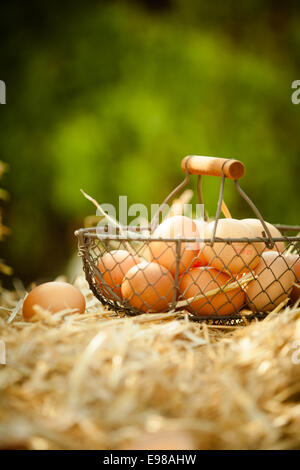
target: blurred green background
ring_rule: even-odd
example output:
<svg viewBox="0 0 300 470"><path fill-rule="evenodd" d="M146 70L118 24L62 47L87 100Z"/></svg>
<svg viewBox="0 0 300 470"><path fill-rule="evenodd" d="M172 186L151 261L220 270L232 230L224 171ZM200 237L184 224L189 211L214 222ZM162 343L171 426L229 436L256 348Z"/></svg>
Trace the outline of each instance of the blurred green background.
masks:
<svg viewBox="0 0 300 470"><path fill-rule="evenodd" d="M119 195L128 195L128 203L159 203L182 178L180 160L187 154L211 155L242 159L246 166L246 174L241 184L260 209L265 219L275 223L299 224L299 198L300 150L299 141L300 107L291 103L291 83L300 77L300 3L265 0L214 2L186 0L169 0L158 2L143 1L71 2L12 1L1 4L0 54L1 62L0 77L7 85L7 104L1 107L0 159L8 163L10 170L2 183L10 193L10 201L3 206L12 234L1 247L5 259L14 269L14 275L28 284L32 280L50 279L63 271L76 247L73 231L82 225L84 216L95 213L93 206L78 191L82 188L102 203L117 204ZM234 217L251 217L250 210L235 192L233 183L227 182L225 199ZM220 180L216 178L204 178L204 196L207 210L211 216L215 213Z"/></svg>

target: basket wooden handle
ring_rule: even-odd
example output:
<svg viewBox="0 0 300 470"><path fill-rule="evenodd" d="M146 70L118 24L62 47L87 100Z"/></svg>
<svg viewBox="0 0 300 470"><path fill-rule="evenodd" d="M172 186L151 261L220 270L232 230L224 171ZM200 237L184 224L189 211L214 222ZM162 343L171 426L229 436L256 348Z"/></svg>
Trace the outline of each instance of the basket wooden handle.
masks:
<svg viewBox="0 0 300 470"><path fill-rule="evenodd" d="M186 163L188 158L187 168L190 174L197 175L203 175L223 177L222 176L223 169L226 177L232 179L237 180L241 178L244 174L245 170L243 163L237 160L213 157L202 156L198 156L187 156L182 160L181 165L183 171L186 171Z"/></svg>

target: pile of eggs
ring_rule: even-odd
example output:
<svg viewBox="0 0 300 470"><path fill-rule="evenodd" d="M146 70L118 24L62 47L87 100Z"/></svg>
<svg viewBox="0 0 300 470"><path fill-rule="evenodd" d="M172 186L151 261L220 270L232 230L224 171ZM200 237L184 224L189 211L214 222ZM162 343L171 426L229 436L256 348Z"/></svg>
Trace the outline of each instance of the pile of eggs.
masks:
<svg viewBox="0 0 300 470"><path fill-rule="evenodd" d="M163 221L156 229L142 257L122 249L107 252L99 259L97 267L99 274L94 278L103 293L109 299L125 302L135 309L142 312L161 312L168 311L175 300L183 301L187 310L197 315L231 315L246 306L254 312L271 310L289 297L294 301L300 299L300 257L294 254L284 255L285 247L283 242L276 242L272 250L267 249L265 243L261 241L247 242L242 240L262 238L263 230L261 222L256 219L219 219L215 235L217 239L213 244L186 240L204 239L211 240L215 222L206 222L189 218L185 216L174 216ZM85 312L85 299L81 292L72 285L62 282L49 282L34 288L25 299L23 307L23 316L25 320L32 320L36 313L36 306L54 313L66 310L78 313ZM265 222L273 238L278 238L282 236L277 228ZM248 283L242 282L243 277L250 272L254 275ZM228 243L223 240L229 238L241 240Z"/></svg>
<svg viewBox="0 0 300 470"><path fill-rule="evenodd" d="M300 257L296 255L284 255L285 246L283 242L276 242L272 250L267 249L263 241L248 242L242 241L228 243L224 241L215 241L213 245L209 243L182 241L178 244L176 239L211 239L215 223L192 219L185 216L174 216L164 220L154 232L142 258L123 249L107 252L99 260L97 266L101 276L97 275L95 279L105 296L112 300L121 300L135 309L144 312L166 312L174 300L186 301L186 309L197 315L231 315L246 306L254 312L263 311L270 311L289 296L295 300L300 296L295 284L300 278ZM259 219L219 219L215 235L217 239L254 239L263 237L263 228ZM282 236L277 228L265 222L273 238L277 238ZM254 275L253 279L246 283L239 282L249 271ZM230 282L235 282L234 288L227 289ZM175 287L175 277L179 281Z"/></svg>

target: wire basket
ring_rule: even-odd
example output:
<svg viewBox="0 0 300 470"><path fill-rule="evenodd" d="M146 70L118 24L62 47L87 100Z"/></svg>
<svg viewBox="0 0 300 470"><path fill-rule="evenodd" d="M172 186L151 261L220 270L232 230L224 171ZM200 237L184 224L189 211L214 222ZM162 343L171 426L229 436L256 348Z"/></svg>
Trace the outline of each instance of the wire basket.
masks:
<svg viewBox="0 0 300 470"><path fill-rule="evenodd" d="M147 312L175 312L187 314L192 321L204 321L218 325L235 325L265 318L269 312L289 302L296 301L299 296L298 280L300 243L300 226L276 225L278 236L272 236L270 225L265 222L257 208L240 187L237 181L244 175L244 165L236 160L210 157L188 156L183 159L182 167L186 175L184 181L172 191L159 208L149 226L141 227L112 227L108 225L82 229L75 232L86 278L93 293L102 303L110 309L130 315L137 315ZM220 176L221 180L220 192L216 215L209 237L202 233L191 236L161 236L157 230L160 216L170 200L187 185L191 174L198 175L198 194L200 203L203 203L201 184L202 175ZM249 237L217 237L222 207L224 188L226 178L233 180L237 190L244 200L248 203L261 224L261 236Z"/></svg>

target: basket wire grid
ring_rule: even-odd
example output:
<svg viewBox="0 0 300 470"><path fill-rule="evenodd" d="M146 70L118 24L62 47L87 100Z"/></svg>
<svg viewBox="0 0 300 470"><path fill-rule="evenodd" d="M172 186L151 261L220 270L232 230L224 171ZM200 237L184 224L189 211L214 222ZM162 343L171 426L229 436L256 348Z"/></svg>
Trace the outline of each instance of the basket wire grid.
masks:
<svg viewBox="0 0 300 470"><path fill-rule="evenodd" d="M283 235L279 237L272 237L269 229L255 205L240 187L237 180L233 177L237 191L250 206L262 225L262 237L248 238L220 238L216 236L218 223L220 219L226 175L225 168L232 160L222 160L220 172L221 180L219 199L213 229L210 238L196 236L185 238L163 238L155 236L155 230L159 223L159 219L166 204L188 183L191 172L189 166L190 161L195 158L211 160L211 157L188 156L183 161L186 175L184 181L172 191L159 208L148 227L121 227L101 226L76 230L78 240L79 254L82 258L85 275L93 294L108 308L132 316L147 312L175 312L188 314L188 318L194 321L203 321L218 325L233 325L244 324L255 319L261 320L282 301L288 301L296 281L293 270L293 264L297 262L300 250L300 226L275 225ZM262 261L261 255L264 250L278 250L276 258L267 263ZM267 273L269 282L256 278L252 266L257 266L258 259L261 273ZM202 266L198 257L204 252L209 253L209 266ZM200 203L203 203L201 184L202 174L198 174L198 194ZM135 267L142 260L154 262L156 267L149 271L149 263L142 263ZM296 256L288 262L286 256L292 253ZM250 295L250 284L256 293ZM280 276L277 272L280 263ZM105 258L110 262L107 266ZM263 309L258 308L263 303Z"/></svg>

